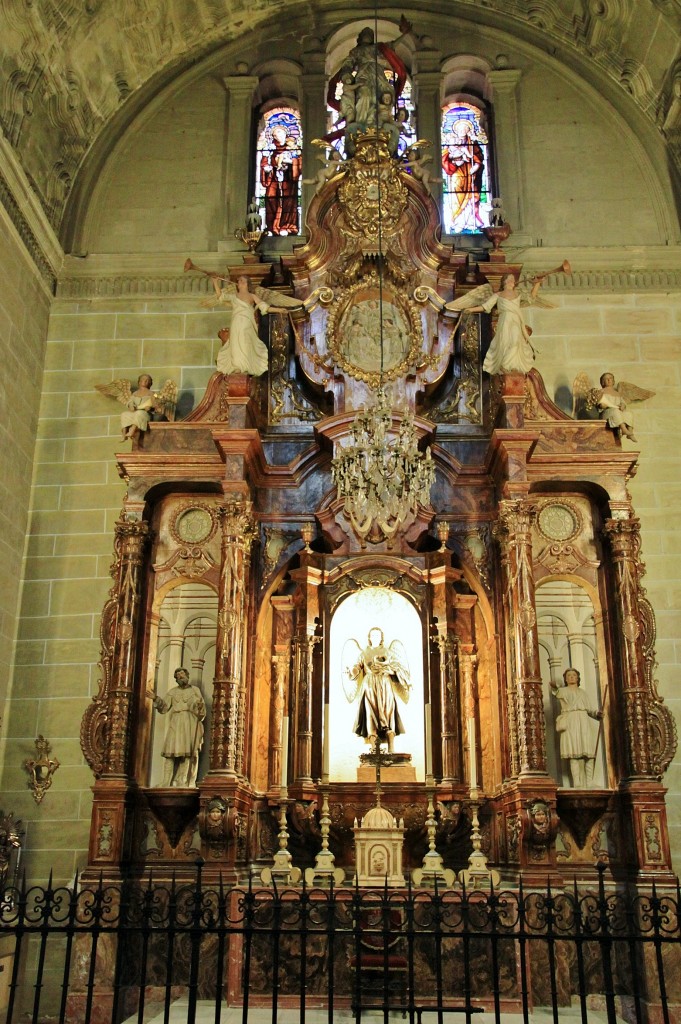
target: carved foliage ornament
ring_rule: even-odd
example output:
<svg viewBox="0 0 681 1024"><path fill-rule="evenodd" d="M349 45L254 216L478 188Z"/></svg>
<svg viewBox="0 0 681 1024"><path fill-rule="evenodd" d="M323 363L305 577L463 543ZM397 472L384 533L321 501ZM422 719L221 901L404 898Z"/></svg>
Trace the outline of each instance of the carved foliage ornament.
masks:
<svg viewBox="0 0 681 1024"><path fill-rule="evenodd" d="M400 218L407 205L408 193L400 178L400 168L398 162L392 160L388 148L388 136L383 133L370 132L358 137L354 158L349 162L346 175L338 189L338 198L343 214L346 229L362 238L365 251L379 251L379 232L383 239L397 230Z"/></svg>

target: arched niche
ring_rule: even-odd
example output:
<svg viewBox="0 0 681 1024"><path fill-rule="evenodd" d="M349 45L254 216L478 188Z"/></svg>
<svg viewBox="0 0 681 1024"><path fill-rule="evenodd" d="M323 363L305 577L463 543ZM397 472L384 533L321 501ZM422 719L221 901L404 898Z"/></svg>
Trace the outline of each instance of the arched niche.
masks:
<svg viewBox="0 0 681 1024"><path fill-rule="evenodd" d="M337 605L330 620L329 643L329 715L331 723L329 741L329 774L331 782L356 782L360 755L370 751L365 740L353 732L357 712L357 701L348 702L343 681L344 664L356 659L368 643L368 630L381 629L386 647L398 639L406 652L411 682L411 691L406 706L398 696L397 701L405 732L395 738L394 751L410 753L417 780L425 777L423 626L419 612L407 597L392 589L378 586L365 588L349 595Z"/></svg>
<svg viewBox="0 0 681 1024"><path fill-rule="evenodd" d="M160 589L156 595L152 611L147 678L147 688L162 698L175 684L174 671L181 666L189 671L190 682L201 690L206 707L206 718L204 722L204 739L199 762L198 779L202 778L209 768L209 740L211 723L213 680L215 662L218 598L213 588L200 581L179 579L170 586ZM167 723L166 716L153 712L150 749L151 753L148 763L148 784L154 787L162 785L163 767L162 749Z"/></svg>
<svg viewBox="0 0 681 1024"><path fill-rule="evenodd" d="M556 728L556 719L560 712L559 702L553 695L551 683L563 686L563 673L569 668L577 669L581 677L580 684L592 709L601 710L603 703L605 664L601 617L596 608L590 589L573 580L562 578L548 578L539 584L536 591L537 624L546 727L546 742L548 770L561 787L571 787L568 765L560 756L560 738ZM606 738L603 730L594 719L592 723L595 760L593 788L605 788L609 786L606 754Z"/></svg>

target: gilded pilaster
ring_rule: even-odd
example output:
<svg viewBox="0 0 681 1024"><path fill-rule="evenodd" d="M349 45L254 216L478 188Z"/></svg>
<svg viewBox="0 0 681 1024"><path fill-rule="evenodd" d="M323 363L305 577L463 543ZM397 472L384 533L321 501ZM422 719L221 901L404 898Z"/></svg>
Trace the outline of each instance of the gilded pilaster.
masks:
<svg viewBox="0 0 681 1024"><path fill-rule="evenodd" d="M458 753L460 749L460 734L457 701L457 672L456 639L443 628L439 628L434 640L437 647L439 656L439 684L441 736L442 782L460 781L459 760Z"/></svg>
<svg viewBox="0 0 681 1024"><path fill-rule="evenodd" d="M216 670L213 705L213 722L211 742L211 771L237 775L243 770L246 651L249 605L249 581L251 546L257 534L250 501L231 500L218 509L222 531L222 556L219 591Z"/></svg>
<svg viewBox="0 0 681 1024"><path fill-rule="evenodd" d="M100 665L102 670L99 692L85 713L81 727L81 743L86 759L97 777L126 778L129 768L130 726L143 570L144 554L149 537L149 528L147 522L119 519L115 527L115 559L111 572L114 583L103 611L100 631L102 644Z"/></svg>
<svg viewBox="0 0 681 1024"><path fill-rule="evenodd" d="M502 548L502 560L505 616L511 656L509 677L507 681L509 696L508 707L509 721L515 724L517 751L511 753L512 774L545 774L547 766L544 710L539 661L534 582L532 567L532 524L535 512L532 505L521 499L500 501L499 506L499 519L496 525L495 534Z"/></svg>
<svg viewBox="0 0 681 1024"><path fill-rule="evenodd" d="M630 776L642 778L653 774L651 762L650 739L647 716L648 690L641 639L641 610L639 606L639 580L642 573L642 564L640 560L640 522L636 517L624 519L611 519L606 521L604 531L610 544L615 582L617 633L622 674L620 691L624 701L624 722L626 742L626 773Z"/></svg>

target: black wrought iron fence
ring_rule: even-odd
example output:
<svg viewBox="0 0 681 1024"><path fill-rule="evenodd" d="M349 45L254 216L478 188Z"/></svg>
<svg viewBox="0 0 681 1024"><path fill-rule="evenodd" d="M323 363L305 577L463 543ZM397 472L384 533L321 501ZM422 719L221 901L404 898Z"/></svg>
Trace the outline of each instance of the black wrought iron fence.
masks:
<svg viewBox="0 0 681 1024"><path fill-rule="evenodd" d="M681 1003L679 890L618 889L606 884L603 870L592 887L474 891L439 889L280 888L205 886L199 864L194 883L157 883L155 879L111 885L7 889L0 905L0 962L4 967L7 1023L56 1021L82 1022L169 1021L173 1004L186 1008L186 1020L233 1020L235 1006L243 1024L264 1008L273 1024L290 1008L300 1022L324 1021L369 1010L414 1021L444 1020L453 1012L468 1021L484 1009L500 1022L510 1013L529 1021L537 1007L546 1007L558 1023L567 1007L584 1024L596 1014L608 1021L675 1022Z"/></svg>

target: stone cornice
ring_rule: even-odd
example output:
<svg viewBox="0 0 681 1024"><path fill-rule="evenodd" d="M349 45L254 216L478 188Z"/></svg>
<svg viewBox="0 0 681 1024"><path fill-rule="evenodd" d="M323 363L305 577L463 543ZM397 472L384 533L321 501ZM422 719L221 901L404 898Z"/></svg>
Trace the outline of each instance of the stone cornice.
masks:
<svg viewBox="0 0 681 1024"><path fill-rule="evenodd" d="M63 251L39 201L28 181L9 142L0 131L0 202L47 287L53 293L63 262Z"/></svg>
<svg viewBox="0 0 681 1024"><path fill-rule="evenodd" d="M576 292L681 291L681 246L655 246L651 247L548 248L544 247L519 250L508 247L508 259L523 264L523 273L529 275L560 265L567 258L573 267L573 275L555 274L547 280L544 291ZM199 275L183 273L181 269L186 256L182 254L91 255L84 258L66 257L57 288L57 297L63 299L132 297L139 296L201 296L209 293L208 279ZM212 253L191 254L196 263L206 269L218 271L241 264L241 253Z"/></svg>

